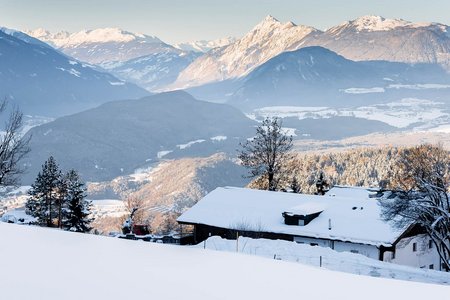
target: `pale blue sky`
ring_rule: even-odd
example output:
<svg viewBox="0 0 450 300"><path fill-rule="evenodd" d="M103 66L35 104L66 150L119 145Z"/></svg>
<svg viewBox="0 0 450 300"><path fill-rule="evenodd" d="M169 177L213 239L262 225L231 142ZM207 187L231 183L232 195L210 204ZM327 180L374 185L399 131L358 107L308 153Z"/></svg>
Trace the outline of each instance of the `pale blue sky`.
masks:
<svg viewBox="0 0 450 300"><path fill-rule="evenodd" d="M21 30L42 27L52 31L65 30L70 32L101 27L119 27L129 31L140 32L157 36L168 43L204 39L213 39L228 36L241 36L267 15L271 14L281 21L293 21L294 23L310 25L320 29L325 29L342 22L367 14L380 15L389 18L400 18L411 21L428 22L432 21L450 24L450 0L307 0L230 0L226 1L212 0L66 0L0 0L0 25Z"/></svg>

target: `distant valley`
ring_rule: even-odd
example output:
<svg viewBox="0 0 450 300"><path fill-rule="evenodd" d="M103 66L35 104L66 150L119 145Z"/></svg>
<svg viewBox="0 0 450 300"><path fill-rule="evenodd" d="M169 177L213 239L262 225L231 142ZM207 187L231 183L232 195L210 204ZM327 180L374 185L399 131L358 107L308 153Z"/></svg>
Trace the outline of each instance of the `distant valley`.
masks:
<svg viewBox="0 0 450 300"><path fill-rule="evenodd" d="M408 145L423 142L442 142L446 148L450 142L450 76L448 70L450 58L450 38L447 25L432 23L424 24L367 15L323 31L309 26L280 21L269 15L241 37L204 41L193 41L171 45L152 35L134 33L116 28L100 28L72 33L64 32L52 33L42 29L22 32L4 28L0 29L0 57L8 58L0 60L0 92L25 112L25 126L22 133L32 137L30 153L24 162L28 172L23 176L23 185L32 183L43 162L52 154L63 169L75 168L88 183L90 198L99 202L108 199L104 207L97 202L99 216L116 215L124 206L116 207L118 202L130 196L144 199L155 216L179 212L188 207L217 186L245 186L249 181L243 168L235 159L239 144L253 137L257 125L266 117L282 117L284 132L293 137L296 151L316 152L337 151L351 148ZM105 221L101 226L110 228L111 224ZM105 208L111 202L112 210Z"/></svg>

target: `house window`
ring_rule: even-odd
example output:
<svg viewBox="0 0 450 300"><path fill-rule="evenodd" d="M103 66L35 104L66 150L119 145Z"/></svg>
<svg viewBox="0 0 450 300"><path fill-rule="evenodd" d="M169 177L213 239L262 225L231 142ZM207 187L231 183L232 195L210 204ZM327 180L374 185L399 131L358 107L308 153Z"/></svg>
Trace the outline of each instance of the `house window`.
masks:
<svg viewBox="0 0 450 300"><path fill-rule="evenodd" d="M430 249L433 248L433 241L431 240L429 240L428 248Z"/></svg>
<svg viewBox="0 0 450 300"><path fill-rule="evenodd" d="M351 253L356 253L356 254L360 252L357 250L350 250Z"/></svg>
<svg viewBox="0 0 450 300"><path fill-rule="evenodd" d="M391 259L395 259L395 252L392 252L391 257Z"/></svg>
<svg viewBox="0 0 450 300"><path fill-rule="evenodd" d="M413 245L413 252L416 252L417 250L417 243L413 243L412 247Z"/></svg>
<svg viewBox="0 0 450 300"><path fill-rule="evenodd" d="M430 264L429 267L429 269L434 269L434 265L432 264Z"/></svg>
<svg viewBox="0 0 450 300"><path fill-rule="evenodd" d="M318 246L318 243L310 243L311 246Z"/></svg>

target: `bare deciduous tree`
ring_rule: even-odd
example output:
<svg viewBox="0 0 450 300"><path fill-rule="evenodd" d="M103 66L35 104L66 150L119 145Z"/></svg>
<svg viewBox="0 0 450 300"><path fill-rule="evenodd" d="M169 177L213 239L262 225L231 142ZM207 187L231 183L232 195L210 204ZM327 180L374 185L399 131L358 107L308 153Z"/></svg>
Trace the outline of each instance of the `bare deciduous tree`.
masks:
<svg viewBox="0 0 450 300"><path fill-rule="evenodd" d="M5 124L4 132L1 136L0 145L0 186L14 185L18 184L19 175L24 172L24 168L19 163L22 158L30 152L29 144L30 138L23 139L20 131L23 124L23 115L18 108L14 107L11 112L8 119ZM7 101L5 100L0 103L0 114L5 112L7 107Z"/></svg>
<svg viewBox="0 0 450 300"><path fill-rule="evenodd" d="M256 130L256 135L253 139L247 140L244 144L240 144L242 148L238 154L238 158L241 160L242 164L250 170L249 177L254 177L263 176L267 178L268 190L274 191L277 187L283 166L289 156L289 152L292 148L292 137L287 135L283 132L281 119L276 118L266 118Z"/></svg>
<svg viewBox="0 0 450 300"><path fill-rule="evenodd" d="M436 185L442 185L442 180L448 181L450 176L448 168L449 156L449 152L443 149L442 145L435 146L427 144L423 144L415 147L405 149L397 163L397 169L393 177L390 187L394 189L405 190L420 189L425 181Z"/></svg>
<svg viewBox="0 0 450 300"><path fill-rule="evenodd" d="M399 179L398 183L400 190L394 193L394 197L390 197L381 201L382 212L385 220L390 221L396 226L402 228L411 224L417 224L422 228L433 242L440 256L445 270L450 272L450 209L449 190L450 184L449 180L450 162L449 152L445 151L441 146L422 145L407 151L401 161L401 174L403 174L403 182Z"/></svg>
<svg viewBox="0 0 450 300"><path fill-rule="evenodd" d="M128 218L124 222L122 230L125 232L126 231L133 233L133 225L136 224L142 224L146 221L145 216L145 209L144 211L145 205L143 199L135 197L130 196L124 201L126 210L127 210L129 214Z"/></svg>

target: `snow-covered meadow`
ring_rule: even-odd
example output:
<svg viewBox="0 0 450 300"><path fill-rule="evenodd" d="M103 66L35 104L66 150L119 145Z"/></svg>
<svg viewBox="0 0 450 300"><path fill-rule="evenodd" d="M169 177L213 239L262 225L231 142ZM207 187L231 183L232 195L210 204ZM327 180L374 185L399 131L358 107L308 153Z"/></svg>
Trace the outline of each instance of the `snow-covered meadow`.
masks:
<svg viewBox="0 0 450 300"><path fill-rule="evenodd" d="M5 223L9 220L16 222L17 220L22 218L26 220L32 219L31 217L26 215L24 209L27 199L29 198L28 193L30 186L22 186L17 188L10 188L5 190L0 196L0 217ZM94 218L109 217L116 217L121 216L127 213L125 207L123 200L113 199L102 199L100 200L92 200L92 206L91 213Z"/></svg>
<svg viewBox="0 0 450 300"><path fill-rule="evenodd" d="M374 260L363 255L347 252L338 252L329 248L314 246L279 240L254 239L243 237L239 237L239 241L223 239L217 236L210 238L203 243L193 246L195 248L204 248L219 251L234 252L238 251L245 254L298 263L317 267L321 266L325 269L367 276L387 278L450 285L450 273L443 272L425 269L421 269Z"/></svg>
<svg viewBox="0 0 450 300"><path fill-rule="evenodd" d="M290 117L300 119L313 118L317 119L334 117L338 116L351 117L355 117L370 120L380 121L392 126L402 129L411 126L418 127L418 129L435 127L450 124L450 116L447 110L448 108L445 103L427 100L426 99L406 98L391 102L366 106L341 108L321 107L280 106L263 107L255 110L247 116L253 119L268 117L277 117L286 118Z"/></svg>
<svg viewBox="0 0 450 300"><path fill-rule="evenodd" d="M67 299L146 299L278 299L289 298L301 293L302 298L359 300L364 299L397 298L413 300L418 299L443 299L450 291L449 286L404 281L342 273L296 263L246 255L167 245L132 241L41 228L0 223L0 234L1 240L0 255L3 259L1 276L1 299Z"/></svg>

